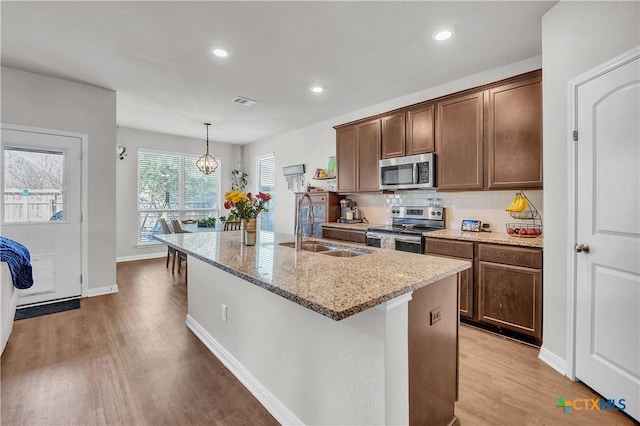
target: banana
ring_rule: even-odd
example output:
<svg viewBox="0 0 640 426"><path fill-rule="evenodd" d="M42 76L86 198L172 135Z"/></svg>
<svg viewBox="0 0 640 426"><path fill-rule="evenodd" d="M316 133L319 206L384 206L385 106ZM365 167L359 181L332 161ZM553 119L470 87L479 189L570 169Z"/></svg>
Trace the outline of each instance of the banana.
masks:
<svg viewBox="0 0 640 426"><path fill-rule="evenodd" d="M522 193L518 192L509 206L505 210L510 212L521 213L527 210L529 206L528 200Z"/></svg>
<svg viewBox="0 0 640 426"><path fill-rule="evenodd" d="M517 203L519 202L520 198L520 193L516 193L516 195L509 206L504 210L511 212L516 210L514 210Z"/></svg>

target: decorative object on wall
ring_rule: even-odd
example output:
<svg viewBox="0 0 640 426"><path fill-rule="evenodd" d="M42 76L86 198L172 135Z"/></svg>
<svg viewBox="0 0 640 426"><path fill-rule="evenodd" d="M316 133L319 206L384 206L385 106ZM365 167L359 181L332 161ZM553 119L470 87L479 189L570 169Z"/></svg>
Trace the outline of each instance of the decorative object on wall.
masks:
<svg viewBox="0 0 640 426"><path fill-rule="evenodd" d="M283 174L287 180L288 190L293 190L297 192L301 192L304 187L305 175L305 164L297 164L283 167Z"/></svg>
<svg viewBox="0 0 640 426"><path fill-rule="evenodd" d="M238 169L234 169L231 173L232 177L232 182L231 189L234 190L244 191L246 187L248 182L247 177L248 179L248 174Z"/></svg>
<svg viewBox="0 0 640 426"><path fill-rule="evenodd" d="M206 153L197 160L196 163L197 168L204 174L208 175L214 172L218 168L218 163L213 156L209 155L209 147L208 130L211 123L204 123L207 129L206 134Z"/></svg>
<svg viewBox="0 0 640 426"><path fill-rule="evenodd" d="M117 152L117 156L119 160L124 160L124 159L127 155L127 148L124 146L120 145L119 147L118 145L116 152Z"/></svg>
<svg viewBox="0 0 640 426"><path fill-rule="evenodd" d="M117 126L117 135L120 142L120 145L116 148L117 158L120 160L124 160L124 159L127 155L127 150L126 146L124 146L120 132L119 126Z"/></svg>

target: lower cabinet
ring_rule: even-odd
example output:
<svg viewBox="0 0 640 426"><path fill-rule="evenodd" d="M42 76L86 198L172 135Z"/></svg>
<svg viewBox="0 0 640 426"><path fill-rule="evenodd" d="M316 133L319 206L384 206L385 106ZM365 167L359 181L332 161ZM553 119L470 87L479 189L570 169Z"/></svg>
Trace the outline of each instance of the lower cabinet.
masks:
<svg viewBox="0 0 640 426"><path fill-rule="evenodd" d="M467 260L474 262L474 243L430 238L426 238L425 253L445 257ZM473 300L474 290L473 286L474 280L474 266L458 274L458 283L460 292L459 297L459 309L461 317L473 318L474 310L474 305Z"/></svg>
<svg viewBox="0 0 640 426"><path fill-rule="evenodd" d="M540 340L542 336L542 251L538 249L504 246L489 244L479 244L478 251L478 314L477 319L481 322L531 336Z"/></svg>
<svg viewBox="0 0 640 426"><path fill-rule="evenodd" d="M347 241L366 244L366 230L357 230L342 228L322 227L322 237L325 238Z"/></svg>
<svg viewBox="0 0 640 426"><path fill-rule="evenodd" d="M460 291L459 306L460 317L468 323L474 323L496 331L506 330L515 333L512 337L522 336L521 339L538 344L542 343L542 250L537 248L519 247L497 244L470 242L432 238L426 238L425 254L459 258L472 261L474 266L460 273L458 277Z"/></svg>

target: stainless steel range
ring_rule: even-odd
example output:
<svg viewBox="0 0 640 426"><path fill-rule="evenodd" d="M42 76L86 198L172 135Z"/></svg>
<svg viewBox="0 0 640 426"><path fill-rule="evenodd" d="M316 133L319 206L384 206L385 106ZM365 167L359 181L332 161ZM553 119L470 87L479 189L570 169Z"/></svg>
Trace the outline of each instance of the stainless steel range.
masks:
<svg viewBox="0 0 640 426"><path fill-rule="evenodd" d="M424 237L423 233L430 231L441 229L445 229L445 209L441 207L420 207L400 206L391 208L392 225L376 227L371 227L367 229L367 245L375 247L390 248L401 251L420 253L424 253Z"/></svg>

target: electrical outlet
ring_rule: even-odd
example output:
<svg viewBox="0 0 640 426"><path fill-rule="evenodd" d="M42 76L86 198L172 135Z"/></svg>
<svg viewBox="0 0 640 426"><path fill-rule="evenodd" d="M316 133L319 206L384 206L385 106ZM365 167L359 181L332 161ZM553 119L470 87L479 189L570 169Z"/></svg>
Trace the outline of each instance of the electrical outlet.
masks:
<svg viewBox="0 0 640 426"><path fill-rule="evenodd" d="M441 311L440 307L437 307L430 312L430 325L432 325L441 320Z"/></svg>
<svg viewBox="0 0 640 426"><path fill-rule="evenodd" d="M227 322L227 306L226 304L222 304L221 307L221 317L224 322Z"/></svg>

